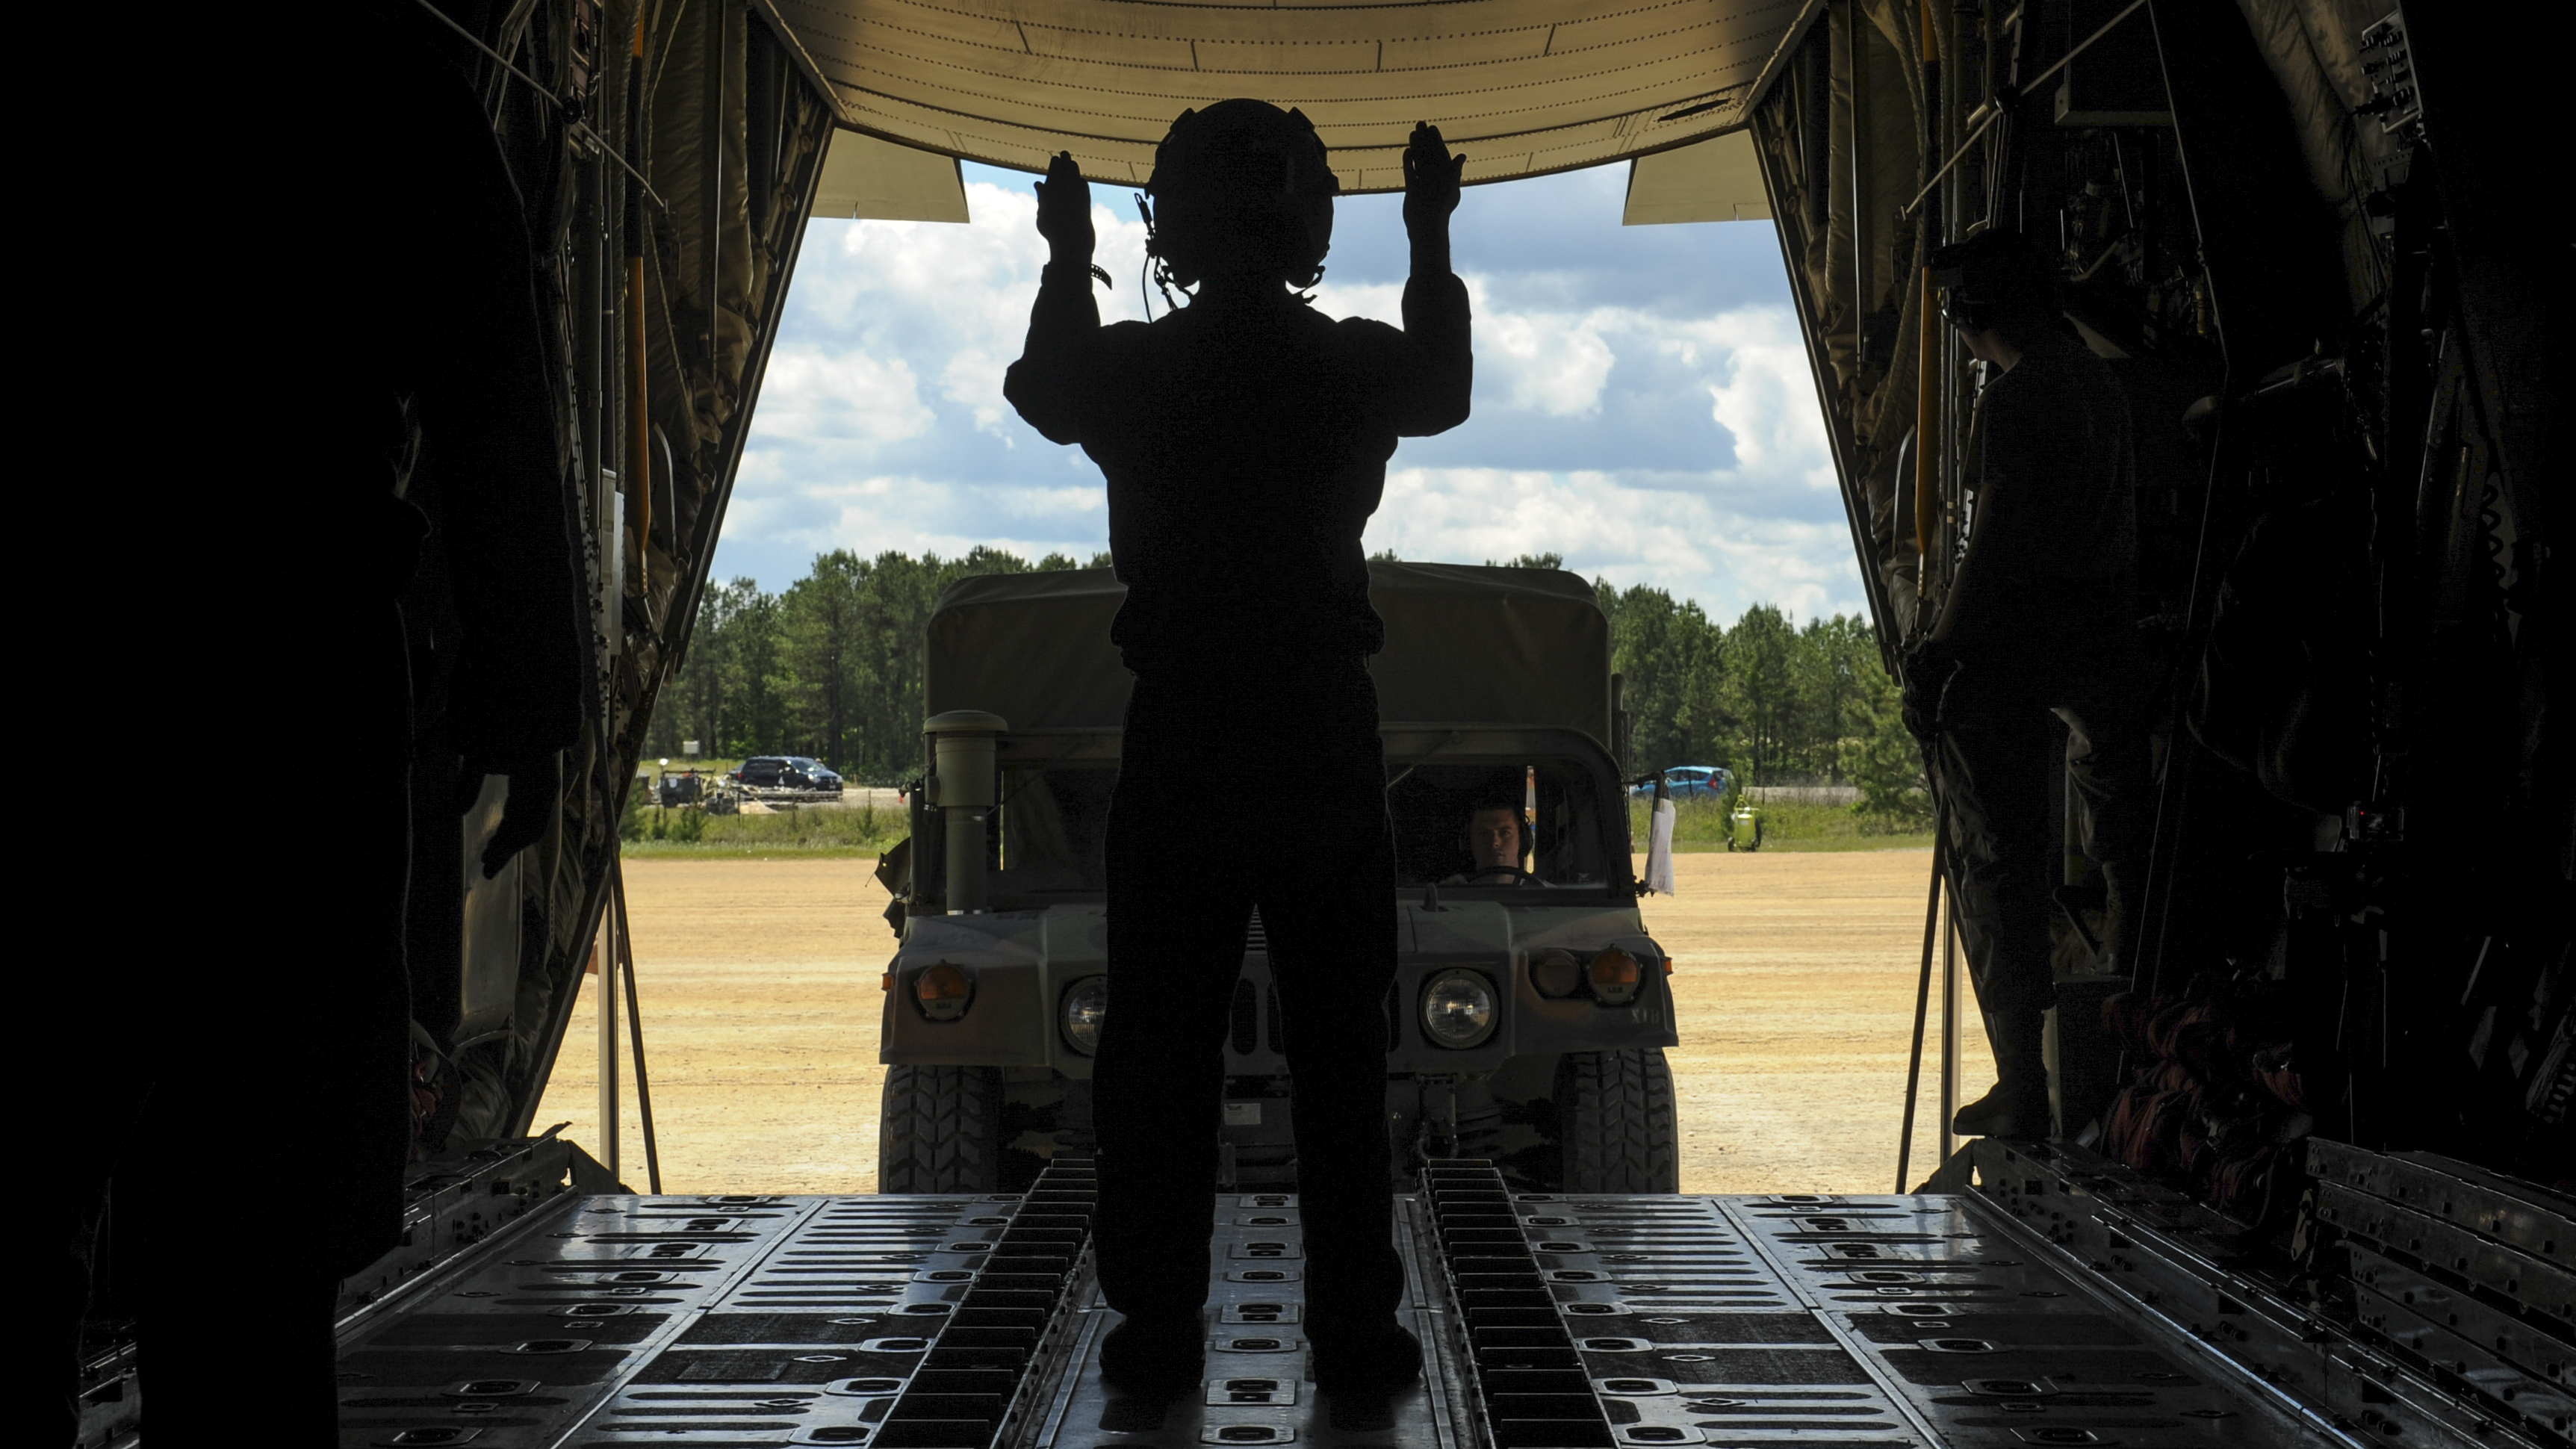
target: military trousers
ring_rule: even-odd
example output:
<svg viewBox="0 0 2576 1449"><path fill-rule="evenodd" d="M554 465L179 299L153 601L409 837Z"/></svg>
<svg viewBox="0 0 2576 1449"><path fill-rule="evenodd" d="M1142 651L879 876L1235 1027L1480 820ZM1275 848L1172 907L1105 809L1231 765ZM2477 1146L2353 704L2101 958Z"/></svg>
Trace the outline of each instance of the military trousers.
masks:
<svg viewBox="0 0 2576 1449"><path fill-rule="evenodd" d="M1980 1006L1989 1018L2032 1023L2055 1000L2050 927L2063 866L2056 852L2058 826L2051 804L2051 775L2062 768L2080 806L2079 848L2100 867L2110 895L2105 916L2121 936L2134 936L2134 891L2152 830L2153 802L2143 715L2146 698L2143 670L2127 652L2066 668L1976 661L1963 664L1943 697L1937 753L1940 799L1958 899L1957 916ZM2116 951L2125 966L2130 951L2125 940ZM2057 739L2061 721L2066 732L2062 754Z"/></svg>
<svg viewBox="0 0 2576 1449"><path fill-rule="evenodd" d="M1230 1008L1253 910L1259 908L1282 1015L1290 1069L1309 1321L1358 1322L1396 1309L1404 1278L1393 1244L1388 1140L1384 1120L1385 1000L1397 962L1392 857L1374 684L1358 656L1280 667L1264 674L1139 675L1129 706L1107 839L1108 999L1093 1079L1100 1198L1094 1227L1098 1275L1109 1304L1130 1316L1189 1314L1206 1302Z"/></svg>

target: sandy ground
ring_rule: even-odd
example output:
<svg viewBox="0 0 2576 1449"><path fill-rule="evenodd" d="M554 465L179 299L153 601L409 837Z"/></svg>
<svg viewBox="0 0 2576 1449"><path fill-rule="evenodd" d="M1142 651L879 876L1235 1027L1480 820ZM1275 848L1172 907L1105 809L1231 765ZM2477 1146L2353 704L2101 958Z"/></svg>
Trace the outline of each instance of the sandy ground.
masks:
<svg viewBox="0 0 2576 1449"><path fill-rule="evenodd" d="M1674 954L1683 1046L1670 1053L1680 1095L1685 1192L1888 1191L1893 1182L1929 855L1926 851L1677 856L1676 896L1646 900L1648 929ZM869 860L629 861L626 868L664 1191L868 1192L874 1190L881 972L893 944ZM585 991L536 1120L599 1152L595 995ZM622 1177L640 1189L647 1184L629 1060L621 1059ZM1972 1014L1964 1026L1963 1101L1991 1085L1993 1070ZM1918 1180L1933 1160L1936 1048L1926 1067L1913 1170ZM1931 1030L1939 1040L1938 983Z"/></svg>
<svg viewBox="0 0 2576 1449"><path fill-rule="evenodd" d="M1888 1191L1893 1187L1931 855L1926 851L1677 855L1674 897L1648 897L1643 910L1651 934L1673 954L1681 1047L1668 1051L1678 1092L1685 1192ZM1917 1182L1937 1160L1937 1073L1941 997L1935 979L1911 1173ZM1995 1073L1971 1004L1963 1006L1961 1101L1972 1100L1992 1085Z"/></svg>

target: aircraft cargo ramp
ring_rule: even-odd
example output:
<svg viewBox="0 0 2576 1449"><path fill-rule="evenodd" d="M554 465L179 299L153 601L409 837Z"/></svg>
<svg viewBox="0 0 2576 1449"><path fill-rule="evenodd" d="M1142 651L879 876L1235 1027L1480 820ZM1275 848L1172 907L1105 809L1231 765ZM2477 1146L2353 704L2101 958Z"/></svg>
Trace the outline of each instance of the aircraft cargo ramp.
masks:
<svg viewBox="0 0 2576 1449"><path fill-rule="evenodd" d="M1974 1446L2565 1445L2568 1423L2565 1205L2392 1157L2321 1144L2316 1164L2359 1291L2349 1314L2298 1310L2260 1276L2228 1268L2224 1221L2075 1148L1989 1142L1974 1147L1979 1188L1948 1195L1572 1196L1516 1194L1482 1161L1433 1162L1399 1216L1425 1380L1386 1405L1320 1399L1306 1372L1298 1209L1293 1194L1229 1193L1218 1198L1205 1392L1167 1406L1116 1399L1098 1382L1095 1351L1114 1314L1097 1301L1086 1247L1094 1193L1087 1163L1059 1162L1025 1194L984 1196L524 1196L568 1147L539 1140L438 1180L419 1224L421 1246L478 1237L441 1261L394 1265L403 1285L350 1308L341 1325L342 1444L357 1446L871 1445L878 1449L1118 1449L1122 1446L1337 1444L1399 1449L1612 1449L1616 1446ZM2454 1249L2481 1264L2444 1296ZM517 1200L531 1205L495 1230L482 1220Z"/></svg>

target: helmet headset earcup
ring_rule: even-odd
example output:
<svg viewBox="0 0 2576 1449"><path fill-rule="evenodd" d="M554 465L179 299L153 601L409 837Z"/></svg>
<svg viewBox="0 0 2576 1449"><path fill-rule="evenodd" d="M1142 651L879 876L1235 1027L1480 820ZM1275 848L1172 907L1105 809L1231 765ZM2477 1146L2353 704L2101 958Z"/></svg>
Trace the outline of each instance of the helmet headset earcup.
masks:
<svg viewBox="0 0 2576 1449"><path fill-rule="evenodd" d="M1986 228L1959 242L1936 249L1927 260L1934 284L1941 288L1941 316L1952 326L1966 333L1996 330L2011 324L2059 317L2064 307L2064 278L2055 261L2018 232Z"/></svg>

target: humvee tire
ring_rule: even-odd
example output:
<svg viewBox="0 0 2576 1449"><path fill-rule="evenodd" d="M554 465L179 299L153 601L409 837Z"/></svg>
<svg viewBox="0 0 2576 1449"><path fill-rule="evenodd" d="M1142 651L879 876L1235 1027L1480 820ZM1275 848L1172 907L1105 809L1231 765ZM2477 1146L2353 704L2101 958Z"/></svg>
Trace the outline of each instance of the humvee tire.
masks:
<svg viewBox="0 0 2576 1449"><path fill-rule="evenodd" d="M877 1190L881 1193L993 1192L1000 1186L1003 1108L999 1070L985 1067L899 1064L888 1068L882 1096Z"/></svg>
<svg viewBox="0 0 2576 1449"><path fill-rule="evenodd" d="M1636 1048L1609 1052L1566 1053L1559 1062L1554 1093L1561 1160L1561 1191L1569 1193L1670 1193L1678 1191L1678 1137L1675 1101L1669 1069L1661 1048Z"/></svg>

